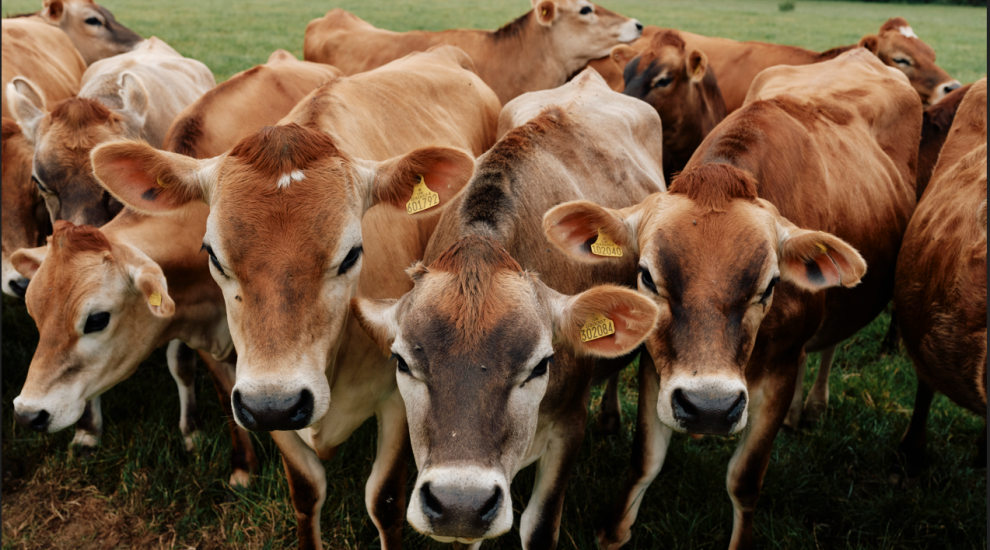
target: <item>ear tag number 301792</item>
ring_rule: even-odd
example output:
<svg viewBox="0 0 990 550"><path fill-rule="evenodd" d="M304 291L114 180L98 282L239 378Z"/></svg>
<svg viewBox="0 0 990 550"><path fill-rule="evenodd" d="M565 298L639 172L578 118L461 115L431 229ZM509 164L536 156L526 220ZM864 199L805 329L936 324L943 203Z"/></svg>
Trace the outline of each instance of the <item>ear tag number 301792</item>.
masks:
<svg viewBox="0 0 990 550"><path fill-rule="evenodd" d="M594 255L606 257L623 257L622 248L616 244L599 228L597 241L589 246Z"/></svg>
<svg viewBox="0 0 990 550"><path fill-rule="evenodd" d="M419 183L415 184L412 195L406 206L407 214L413 214L437 206L440 202L439 195L435 192L429 189L426 185L423 176L419 175Z"/></svg>
<svg viewBox="0 0 990 550"><path fill-rule="evenodd" d="M590 318L581 329L580 333L582 342L587 342L608 336L615 333L615 329L613 321L600 313L597 313Z"/></svg>

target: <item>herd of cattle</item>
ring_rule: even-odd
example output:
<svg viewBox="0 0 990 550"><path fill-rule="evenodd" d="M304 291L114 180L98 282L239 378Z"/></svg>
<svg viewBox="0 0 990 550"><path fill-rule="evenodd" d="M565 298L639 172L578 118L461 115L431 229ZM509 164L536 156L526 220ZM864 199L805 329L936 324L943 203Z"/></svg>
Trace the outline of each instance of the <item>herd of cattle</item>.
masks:
<svg viewBox="0 0 990 550"><path fill-rule="evenodd" d="M232 425L232 486L247 486L259 466L246 430L270 432L282 454L297 520L300 548L321 548L319 515L326 496L324 461L371 415L378 420L377 453L364 497L384 548L399 548L404 522L438 540L476 547L514 525L509 486L518 470L536 463L534 491L518 523L524 549L555 547L567 483L584 436L591 385L609 379L601 415L605 429L619 425L617 372L639 354L639 402L630 475L598 537L605 549L626 544L647 488L660 471L673 432L741 436L728 466L727 487L734 509L731 548L752 547L754 511L777 431L825 409L832 352L894 300L896 323L919 376L915 413L900 445L907 477L923 467L926 416L935 390L986 418L986 78L964 88L935 64L935 53L898 17L858 43L818 53L795 47L708 37L649 26L581 0L534 0L532 10L496 31L394 32L376 28L339 8L308 24L302 62L283 50L218 86L205 64L182 56L160 39L139 37L90 0L45 0L41 12L3 20L3 292L23 298L41 337L14 411L19 424L45 433L76 425L73 443L91 452L102 432L100 397L163 344L180 393L182 435L191 450L200 424L192 388L196 351L208 366ZM821 351L822 367L804 408L801 389L808 353ZM406 509L406 467L410 451L419 473Z"/></svg>

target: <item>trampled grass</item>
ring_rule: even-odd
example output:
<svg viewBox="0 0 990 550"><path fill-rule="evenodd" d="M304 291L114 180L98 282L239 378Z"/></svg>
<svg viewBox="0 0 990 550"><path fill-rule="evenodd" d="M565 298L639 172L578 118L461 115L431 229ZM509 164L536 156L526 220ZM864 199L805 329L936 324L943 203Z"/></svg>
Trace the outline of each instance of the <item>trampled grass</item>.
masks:
<svg viewBox="0 0 990 550"><path fill-rule="evenodd" d="M4 297L2 360L3 549L89 548L294 548L295 522L278 453L267 434L254 438L264 469L249 490L237 493L227 488L230 441L209 377L201 372L196 385L206 434L195 454L185 452L177 426L178 400L161 351L151 358L132 378L104 394L105 435L97 455L85 461L68 453L71 430L45 436L15 426L11 404L24 380L38 335L21 302ZM894 489L885 482L893 452L913 408L915 376L906 356L880 357L879 344L889 320L885 314L842 346L831 374L831 406L822 424L778 436L756 515L757 544L770 548L986 548L986 469L972 469L976 441L985 424L939 395L929 419L928 469L909 488ZM338 5L379 26L392 29L495 28L529 9L525 0L473 3L452 0L337 3L183 0L161 3L105 1L118 19L145 36L158 35L184 54L207 62L220 81L265 59L277 47L300 56L305 23ZM877 29L889 17L901 14L938 53L940 65L963 82L975 81L986 73L986 8L797 1L795 11L780 12L775 1L704 1L605 1L605 6L648 23L720 36L795 44L819 50L853 42ZM736 439L708 437L696 441L676 434L663 470L648 493L629 548L726 548L731 530L731 506L725 490L725 469ZM626 476L636 404L635 366L623 371L623 432L606 439L593 433L601 388L594 389L589 431L567 493L559 548L595 549L594 532ZM327 548L375 548L381 546L363 505L363 488L373 460L375 427L369 420L326 466L329 491L321 518ZM512 488L517 521L534 480L531 468L519 474ZM444 548L407 528L406 548ZM40 1L4 1L4 14L34 10ZM517 530L483 547L519 548ZM809 388L818 364L814 355L804 385Z"/></svg>

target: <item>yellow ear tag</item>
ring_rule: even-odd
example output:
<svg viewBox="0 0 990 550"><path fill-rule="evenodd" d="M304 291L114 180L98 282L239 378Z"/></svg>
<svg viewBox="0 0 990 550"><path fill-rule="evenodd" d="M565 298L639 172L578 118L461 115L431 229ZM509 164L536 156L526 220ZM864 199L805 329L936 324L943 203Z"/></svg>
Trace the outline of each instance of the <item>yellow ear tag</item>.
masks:
<svg viewBox="0 0 990 550"><path fill-rule="evenodd" d="M610 238L599 229L597 241L589 246L594 255L606 257L622 257L623 255L621 247L613 242Z"/></svg>
<svg viewBox="0 0 990 550"><path fill-rule="evenodd" d="M157 185L162 188L167 188L169 185L163 182L159 175L156 179Z"/></svg>
<svg viewBox="0 0 990 550"><path fill-rule="evenodd" d="M406 206L407 214L412 214L437 206L440 202L439 195L428 188L425 183L423 176L419 175L419 183L415 184L412 195Z"/></svg>
<svg viewBox="0 0 990 550"><path fill-rule="evenodd" d="M152 306L160 306L162 302L162 297L160 293L156 291L151 294L149 298L149 304Z"/></svg>
<svg viewBox="0 0 990 550"><path fill-rule="evenodd" d="M541 12L541 16L545 18L547 16L548 12L548 10L547 9L543 9Z"/></svg>
<svg viewBox="0 0 990 550"><path fill-rule="evenodd" d="M817 243L816 245L819 251L823 253L827 253L828 249L828 248L825 244L821 243Z"/></svg>
<svg viewBox="0 0 990 550"><path fill-rule="evenodd" d="M614 334L615 330L613 321L609 319L600 313L597 313L589 319L581 329L581 342L587 342L605 337Z"/></svg>

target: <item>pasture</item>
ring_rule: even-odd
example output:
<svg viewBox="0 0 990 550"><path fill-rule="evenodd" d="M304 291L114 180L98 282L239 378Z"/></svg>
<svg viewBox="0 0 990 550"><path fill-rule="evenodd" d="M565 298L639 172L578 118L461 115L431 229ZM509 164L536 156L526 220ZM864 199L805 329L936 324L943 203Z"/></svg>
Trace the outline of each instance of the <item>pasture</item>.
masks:
<svg viewBox="0 0 990 550"><path fill-rule="evenodd" d="M71 430L49 435L27 431L14 423L11 404L22 384L39 335L21 302L4 297L2 323L3 549L66 548L295 548L295 521L278 452L267 434L254 437L263 469L249 490L236 492L227 487L230 443L210 379L202 369L196 381L205 436L194 454L185 452L177 425L179 404L163 352L158 352L128 380L109 391L103 401L105 431L99 451L88 460L70 455ZM886 313L839 348L831 378L830 407L821 424L778 436L756 514L757 545L772 548L986 548L986 469L974 469L975 443L985 424L940 395L934 402L928 425L928 467L918 481L897 489L886 483L893 452L913 408L915 375L904 352L882 357L879 347L890 318ZM301 59L303 30L309 20L339 6L380 27L391 29L497 28L529 9L524 0L471 3L462 0L316 3L295 0L275 3L176 0L163 3L108 1L104 3L122 23L144 36L159 36L183 54L206 62L219 82L266 59L275 48L285 48ZM604 6L649 24L678 28L712 36L793 44L817 50L854 43L893 16L905 16L917 34L938 52L939 66L966 84L986 74L986 8L798 1L795 11L780 12L775 1L627 1L604 2ZM730 540L732 508L725 490L725 467L737 441L735 437L694 440L677 433L661 473L647 495L628 548L725 548ZM623 428L618 436L606 438L594 434L601 388L593 390L588 432L567 493L559 548L595 549L595 530L626 476L636 405L636 364L622 372ZM363 489L374 456L376 428L370 419L326 465L329 494L320 519L327 548L378 548L377 533L364 508ZM518 475L511 489L517 521L534 479L531 468ZM406 527L405 548L446 548ZM21 0L3 3L4 14L36 10L40 2ZM517 548L519 537L515 530L482 548ZM807 390L817 370L817 356L812 356L804 383Z"/></svg>

